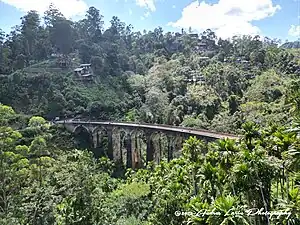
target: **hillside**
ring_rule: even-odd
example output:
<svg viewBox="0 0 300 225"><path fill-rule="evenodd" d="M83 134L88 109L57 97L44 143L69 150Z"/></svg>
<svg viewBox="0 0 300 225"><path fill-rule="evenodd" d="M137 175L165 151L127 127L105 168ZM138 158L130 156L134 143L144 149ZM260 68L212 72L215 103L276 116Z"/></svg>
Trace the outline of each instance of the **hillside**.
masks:
<svg viewBox="0 0 300 225"><path fill-rule="evenodd" d="M54 67L56 60L48 60L17 71L10 75L2 75L1 80L1 103L12 105L19 112L32 115L42 115L49 119L53 119L56 117L75 116L78 114L85 114L93 107L93 103L105 104L109 105L112 102L117 104L121 101L120 97L125 96L121 89L117 88L112 79L106 79L102 80L99 78L92 82L84 82L76 80L73 70L77 67L75 66L68 68L60 68L56 66ZM115 112L109 110L112 114L117 113L117 108ZM102 84L98 84L100 80Z"/></svg>
<svg viewBox="0 0 300 225"><path fill-rule="evenodd" d="M300 48L300 42L298 41L293 41L295 42L289 42L285 43L280 47L284 48L291 49L296 49Z"/></svg>
<svg viewBox="0 0 300 225"><path fill-rule="evenodd" d="M73 55L74 63L66 68L58 68L56 59L51 59L20 69L9 75L1 75L1 81L0 102L14 107L18 112L33 115L41 115L50 120L56 117L88 117L92 119L138 121L142 122L172 124L202 128L225 132L234 132L238 133L242 123L248 120L254 121L263 126L274 122L282 125L289 123L291 118L289 108L284 106L290 103L289 94L291 90L290 86L292 82L297 80L298 66L297 52L288 51L275 47L263 47L264 55L263 64L252 61L240 61L232 54L227 55L228 60L219 59L220 52L211 58L202 56L207 54L195 52L190 55L182 53L174 53L170 59L161 56L155 58L142 75L134 71L124 71L117 75L107 75L103 72L97 71L98 64L92 64L95 75L93 82L78 81L75 76L73 70L80 65L80 59ZM202 81L193 82L201 77Z"/></svg>
<svg viewBox="0 0 300 225"><path fill-rule="evenodd" d="M268 38L250 37L252 36L234 37L230 40L219 39L212 30L207 30L200 34L188 33L184 31L180 33L164 32L160 27L144 33L134 32L133 27L126 24L116 17L111 20L111 24L107 29L103 28L103 18L97 9L92 7L88 10L86 18L76 22L67 20L52 5L47 12L47 26L41 26L39 17L33 10L23 17L20 30L12 31L1 45L2 52L0 72L2 72L0 88L0 102L14 107L17 112L34 115L41 115L48 119L78 116L104 120L125 120L188 126L238 133L243 123L249 119L263 126L274 122L282 125L290 123L291 117L288 105L295 100L290 99L291 83L300 75L298 52L278 47L277 42ZM82 63L91 63L95 76L93 82L79 82L74 76L72 71ZM59 69L59 56L68 59L66 69ZM22 39L32 43L29 49L22 45Z"/></svg>

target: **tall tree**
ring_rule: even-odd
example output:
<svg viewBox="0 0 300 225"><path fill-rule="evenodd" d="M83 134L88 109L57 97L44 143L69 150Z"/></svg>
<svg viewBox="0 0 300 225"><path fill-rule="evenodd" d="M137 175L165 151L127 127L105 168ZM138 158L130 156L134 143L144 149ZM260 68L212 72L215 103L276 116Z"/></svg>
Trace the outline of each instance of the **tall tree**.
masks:
<svg viewBox="0 0 300 225"><path fill-rule="evenodd" d="M51 39L51 40L57 51L58 52L62 54L69 54L72 50L73 45L74 41L73 36L73 29L70 21L63 19L59 20L57 20L53 25L53 26L50 31Z"/></svg>
<svg viewBox="0 0 300 225"><path fill-rule="evenodd" d="M43 19L44 19L44 22L47 27L52 27L58 20L65 19L64 15L57 9L53 3L51 3L47 11L45 11Z"/></svg>
<svg viewBox="0 0 300 225"><path fill-rule="evenodd" d="M0 29L0 74L2 73L4 65L3 64L3 60L4 62L3 57L3 44L5 36L5 35L1 28Z"/></svg>
<svg viewBox="0 0 300 225"><path fill-rule="evenodd" d="M124 22L121 21L118 17L114 16L113 15L111 22L110 20L111 25L110 29L111 29L113 34L116 35L124 35L125 33L125 26L126 26Z"/></svg>
<svg viewBox="0 0 300 225"><path fill-rule="evenodd" d="M103 28L104 23L103 18L103 16L101 15L99 10L94 7L90 7L88 11L87 12L85 21L86 25L87 33L89 38L95 42L97 42L101 35Z"/></svg>
<svg viewBox="0 0 300 225"><path fill-rule="evenodd" d="M25 50L25 54L27 58L27 62L28 64L29 60L33 59L33 53L35 49L38 35L39 30L40 22L39 14L35 11L29 11L25 16L20 19L22 19L21 28L21 32L23 36Z"/></svg>
<svg viewBox="0 0 300 225"><path fill-rule="evenodd" d="M4 31L0 28L0 45L2 45L4 41L5 35Z"/></svg>

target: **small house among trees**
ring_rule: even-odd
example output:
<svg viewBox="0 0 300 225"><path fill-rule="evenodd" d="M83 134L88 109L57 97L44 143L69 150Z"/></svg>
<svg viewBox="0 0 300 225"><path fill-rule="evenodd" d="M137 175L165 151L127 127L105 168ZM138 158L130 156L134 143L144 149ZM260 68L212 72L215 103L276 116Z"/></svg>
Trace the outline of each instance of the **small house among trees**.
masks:
<svg viewBox="0 0 300 225"><path fill-rule="evenodd" d="M52 58L56 58L56 66L58 66L60 68L69 68L71 66L71 62L70 58L66 55L60 54L52 54L51 56Z"/></svg>
<svg viewBox="0 0 300 225"><path fill-rule="evenodd" d="M74 70L75 75L79 80L90 81L88 80L93 80L93 73L91 68L91 64L81 64L79 67Z"/></svg>
<svg viewBox="0 0 300 225"><path fill-rule="evenodd" d="M191 78L187 79L184 80L188 83L199 84L201 85L205 83L205 77L202 75L193 74Z"/></svg>

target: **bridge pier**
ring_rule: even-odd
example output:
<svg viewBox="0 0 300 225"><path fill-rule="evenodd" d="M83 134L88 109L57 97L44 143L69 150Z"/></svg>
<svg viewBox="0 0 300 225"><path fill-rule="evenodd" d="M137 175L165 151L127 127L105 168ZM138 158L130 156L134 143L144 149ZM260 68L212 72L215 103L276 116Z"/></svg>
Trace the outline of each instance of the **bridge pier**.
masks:
<svg viewBox="0 0 300 225"><path fill-rule="evenodd" d="M151 134L151 140L153 147L152 145L153 153L153 160L155 163L159 163L160 161L161 155L160 157L161 148L161 144L160 140L161 134L158 132L156 132Z"/></svg>
<svg viewBox="0 0 300 225"><path fill-rule="evenodd" d="M121 136L119 131L114 129L112 132L112 136L113 150L113 158L115 162L120 163L122 159L122 155L121 142Z"/></svg>
<svg viewBox="0 0 300 225"><path fill-rule="evenodd" d="M184 142L191 136L189 135L185 135L179 134L181 135L177 135L176 138L175 146L176 150L176 154L175 157L179 157L181 154L181 153L183 146Z"/></svg>
<svg viewBox="0 0 300 225"><path fill-rule="evenodd" d="M92 134L93 144L94 148L97 148L98 146L99 138L98 140L99 135L98 137L98 131L96 134Z"/></svg>
<svg viewBox="0 0 300 225"><path fill-rule="evenodd" d="M130 159L131 163L130 167L134 169L137 167L136 148L137 150L137 136L136 134L132 134L131 137L131 146Z"/></svg>
<svg viewBox="0 0 300 225"><path fill-rule="evenodd" d="M139 135L139 133L132 133L131 136L131 153L130 151L131 163L132 163L131 168L135 169L140 168L143 166L141 158L141 145L140 141L141 139Z"/></svg>

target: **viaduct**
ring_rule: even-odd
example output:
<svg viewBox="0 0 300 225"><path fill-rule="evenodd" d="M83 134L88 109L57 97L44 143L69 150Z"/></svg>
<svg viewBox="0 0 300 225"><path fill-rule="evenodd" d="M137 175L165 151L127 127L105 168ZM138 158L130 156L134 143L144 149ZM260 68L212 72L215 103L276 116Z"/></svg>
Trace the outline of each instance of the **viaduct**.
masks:
<svg viewBox="0 0 300 225"><path fill-rule="evenodd" d="M117 162L123 162L129 168L141 168L144 162L154 161L159 163L164 154L162 150L167 148L166 157L169 161L174 158L175 154L180 151L185 140L192 136L202 140L205 142L209 142L225 138L234 139L238 139L238 136L204 130L173 126L165 125L116 122L110 122L104 121L100 122L92 121L70 120L66 120L62 121L56 121L55 124L61 124L68 130L76 134L83 132L88 133L90 141L96 149L98 147L105 136L107 139L107 154L108 158ZM142 142L146 144L145 155L142 151Z"/></svg>

